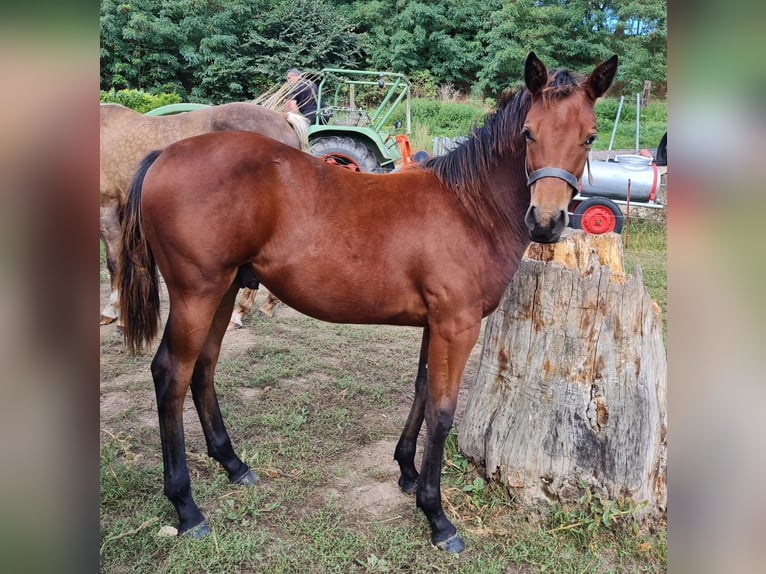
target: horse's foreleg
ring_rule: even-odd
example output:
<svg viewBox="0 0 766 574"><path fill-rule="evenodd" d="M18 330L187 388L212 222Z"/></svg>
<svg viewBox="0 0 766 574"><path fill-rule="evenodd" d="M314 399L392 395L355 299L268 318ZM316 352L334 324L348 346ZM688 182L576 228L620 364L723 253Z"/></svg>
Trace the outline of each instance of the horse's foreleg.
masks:
<svg viewBox="0 0 766 574"><path fill-rule="evenodd" d="M194 368L191 384L192 397L203 429L209 455L220 463L226 471L232 483L247 484L255 484L258 480L255 474L239 458L235 453L223 421L214 386L214 370L218 360L221 342L227 327L228 321L237 291L238 287L235 282L223 299L216 313L207 339Z"/></svg>
<svg viewBox="0 0 766 574"><path fill-rule="evenodd" d="M439 548L452 553L459 553L465 548L455 528L445 515L441 502L440 479L443 457L444 446L454 418L460 381L468 357L478 337L481 322L477 322L462 330L431 328L428 358L428 395L425 407L425 418L427 426L427 439L416 496L417 505L426 515L432 530L432 543Z"/></svg>
<svg viewBox="0 0 766 574"><path fill-rule="evenodd" d="M244 288L240 297L229 320L228 329L235 329L243 327L243 320L245 316L249 315L253 307L255 298L257 293L257 288L253 289L249 288Z"/></svg>
<svg viewBox="0 0 766 574"><path fill-rule="evenodd" d="M394 457L400 467L399 485L404 492L410 493L414 492L418 482L418 473L415 467L414 461L419 433L424 419L425 407L428 389L426 384L427 378L427 367L429 336L429 329L425 327L423 333L418 368L415 383L415 393L410 412L399 440L396 446Z"/></svg>
<svg viewBox="0 0 766 574"><path fill-rule="evenodd" d="M190 480L185 452L183 417L183 406L186 392L190 384L195 363L206 340L211 318L215 312L217 300L210 298L185 300L171 309L160 346L151 364L151 369L154 381L158 410L164 469L164 492L176 509L179 519L179 534L187 534L194 537L202 537L210 532L203 516L192 497Z"/></svg>

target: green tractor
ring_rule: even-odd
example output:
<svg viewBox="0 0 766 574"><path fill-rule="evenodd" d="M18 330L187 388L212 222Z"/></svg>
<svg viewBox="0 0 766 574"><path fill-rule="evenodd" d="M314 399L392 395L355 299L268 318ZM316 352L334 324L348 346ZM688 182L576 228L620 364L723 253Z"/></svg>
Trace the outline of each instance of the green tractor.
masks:
<svg viewBox="0 0 766 574"><path fill-rule="evenodd" d="M388 172L400 165L406 165L412 162L410 147L407 135L411 130L409 91L410 86L405 76L397 73L326 68L321 70L318 88L318 113L314 124L309 127L309 140L312 154L325 160L356 171L371 172ZM406 106L405 117L405 134L393 135L384 128L398 105L403 102ZM401 122L395 122L394 129L402 128Z"/></svg>
<svg viewBox="0 0 766 574"><path fill-rule="evenodd" d="M410 86L405 76L396 73L325 68L319 73L318 94L318 113L314 124L309 126L309 139L311 154L330 162L355 171L384 173L413 162L408 136L411 130L409 90ZM167 105L150 111L146 115L159 116L186 112L207 107L199 103L180 103ZM397 106L403 101L405 105L405 133L395 135L384 129ZM402 128L401 121L392 125L395 130Z"/></svg>

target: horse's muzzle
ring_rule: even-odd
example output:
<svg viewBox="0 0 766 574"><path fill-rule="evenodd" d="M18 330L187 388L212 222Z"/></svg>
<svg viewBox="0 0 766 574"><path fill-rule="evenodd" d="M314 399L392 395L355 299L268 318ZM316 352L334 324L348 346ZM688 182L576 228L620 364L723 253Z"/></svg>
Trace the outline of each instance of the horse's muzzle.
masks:
<svg viewBox="0 0 766 574"><path fill-rule="evenodd" d="M554 243L560 240L561 235L568 224L568 215L566 210L561 210L553 217L542 218L535 206L530 206L525 217L525 221L529 234L531 240L540 243Z"/></svg>

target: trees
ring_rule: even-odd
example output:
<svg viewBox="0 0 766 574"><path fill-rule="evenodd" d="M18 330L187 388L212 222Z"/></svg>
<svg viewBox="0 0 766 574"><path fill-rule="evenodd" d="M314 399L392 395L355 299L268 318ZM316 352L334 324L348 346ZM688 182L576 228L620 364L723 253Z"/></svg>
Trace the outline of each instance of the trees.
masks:
<svg viewBox="0 0 766 574"><path fill-rule="evenodd" d="M202 102L221 103L252 98L264 88L282 80L288 67L321 68L328 61L336 65L358 66L356 36L347 22L334 11L331 5L321 0L134 0L130 3L113 0L102 0L101 7L101 89L139 88L149 91L175 91L183 97Z"/></svg>
<svg viewBox="0 0 766 574"><path fill-rule="evenodd" d="M418 0L149 0L101 0L101 88L140 88L150 91L174 91L186 99L218 103L252 97L282 80L288 67L316 70L326 66L382 69L414 75L428 74L436 84L451 83L460 90L495 97L519 80L525 55L532 49L555 67L566 67L585 72L598 61L616 52L621 58L616 87L632 94L641 89L644 79L653 81L655 94L663 91L666 83L666 0L447 0L438 3Z"/></svg>
<svg viewBox="0 0 766 574"><path fill-rule="evenodd" d="M174 91L185 97L206 101L213 99L220 101L238 99L246 95L247 81L246 76L253 57L239 50L242 35L252 17L252 3L244 0L133 0L129 3L117 0L102 0L101 7L101 88L136 88L151 91Z"/></svg>

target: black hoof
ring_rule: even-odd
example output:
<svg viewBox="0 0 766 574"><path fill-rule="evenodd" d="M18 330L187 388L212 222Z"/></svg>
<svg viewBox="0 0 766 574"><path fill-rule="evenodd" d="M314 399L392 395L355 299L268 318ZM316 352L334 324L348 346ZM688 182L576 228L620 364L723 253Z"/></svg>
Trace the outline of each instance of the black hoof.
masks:
<svg viewBox="0 0 766 574"><path fill-rule="evenodd" d="M403 477L399 477L398 483L402 491L407 494L413 494L416 492L418 483L418 478L412 479L406 479Z"/></svg>
<svg viewBox="0 0 766 574"><path fill-rule="evenodd" d="M204 521L195 526L187 530L183 531L179 531L178 536L182 536L190 538L196 540L200 540L206 537L211 534L211 530L206 521L202 520Z"/></svg>
<svg viewBox="0 0 766 574"><path fill-rule="evenodd" d="M450 537L443 541L433 543L438 548L452 554L458 554L464 550L465 546L457 532Z"/></svg>
<svg viewBox="0 0 766 574"><path fill-rule="evenodd" d="M255 485L259 482L259 478L252 470L248 469L243 475L238 478L229 480L234 484L238 484L246 486L250 486Z"/></svg>

